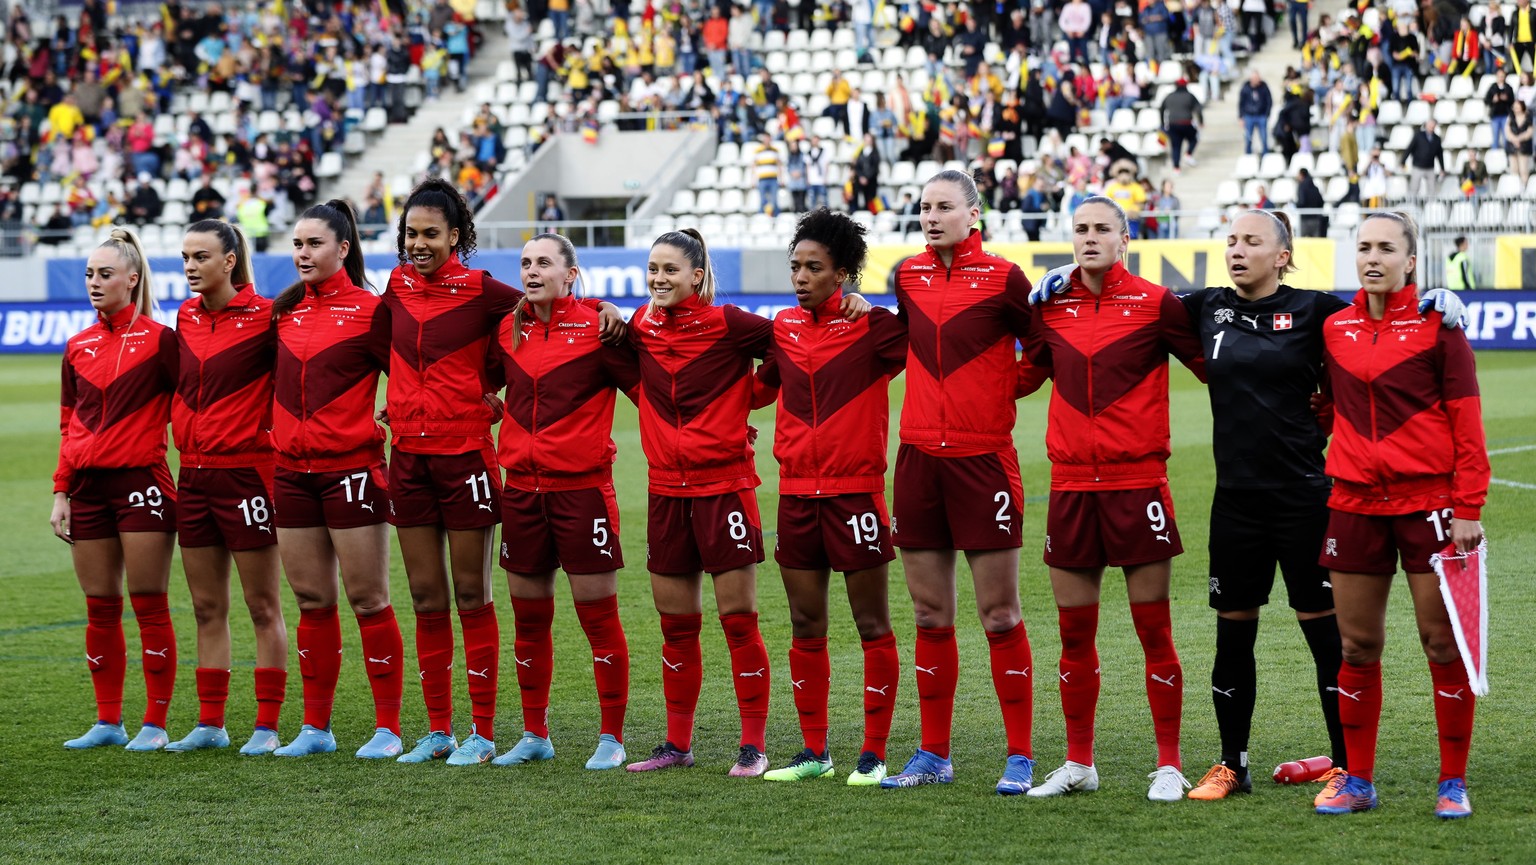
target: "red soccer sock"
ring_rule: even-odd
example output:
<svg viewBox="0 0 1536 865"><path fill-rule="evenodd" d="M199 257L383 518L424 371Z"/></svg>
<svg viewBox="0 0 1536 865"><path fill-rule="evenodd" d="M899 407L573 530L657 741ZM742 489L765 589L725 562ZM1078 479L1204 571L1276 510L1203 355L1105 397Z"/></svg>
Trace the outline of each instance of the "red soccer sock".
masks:
<svg viewBox="0 0 1536 865"><path fill-rule="evenodd" d="M403 638L392 606L387 606L382 610L370 616L358 616L361 642L375 706L376 726L400 735L400 719L403 690Z"/></svg>
<svg viewBox="0 0 1536 865"><path fill-rule="evenodd" d="M299 656L303 693L303 724L320 729L329 729L342 657L342 640L337 607L333 605L323 608L300 611L300 620L296 635L296 645Z"/></svg>
<svg viewBox="0 0 1536 865"><path fill-rule="evenodd" d="M1380 661L1359 665L1346 661L1341 665L1337 686L1340 720L1344 732L1349 774L1367 781L1373 780L1377 741L1382 703L1381 683L1382 679Z"/></svg>
<svg viewBox="0 0 1536 865"><path fill-rule="evenodd" d="M453 731L452 665L454 638L450 615L445 611L416 613L416 645L420 682L429 724L429 730L447 733Z"/></svg>
<svg viewBox="0 0 1536 865"><path fill-rule="evenodd" d="M122 708L126 661L126 646L122 621L123 601L122 597L98 597L86 596L88 616L85 634L85 650L97 706L98 721L115 725L122 723Z"/></svg>
<svg viewBox="0 0 1536 865"><path fill-rule="evenodd" d="M899 657L894 633L888 633L883 636L862 643L864 676L864 741L861 751L873 752L884 762L897 694L899 678Z"/></svg>
<svg viewBox="0 0 1536 865"><path fill-rule="evenodd" d="M814 638L794 638L788 655L793 697L805 747L815 754L823 754L827 751L830 668L826 637Z"/></svg>
<svg viewBox="0 0 1536 865"><path fill-rule="evenodd" d="M661 656L663 666L662 677L667 713L667 740L682 752L690 751L694 720L702 679L702 656L699 638L702 618L701 614L663 614L659 616L664 641Z"/></svg>
<svg viewBox="0 0 1536 865"><path fill-rule="evenodd" d="M524 730L533 735L548 739L548 707L553 668L553 647L551 629L554 613L554 597L531 599L513 597L511 602L514 610L515 630L514 655L519 686Z"/></svg>
<svg viewBox="0 0 1536 865"><path fill-rule="evenodd" d="M599 600L575 603L578 619L587 637L592 651L594 680L598 696L601 716L601 733L609 734L622 743L624 739L623 731L628 702L630 657L625 633L619 616L617 595L613 595Z"/></svg>
<svg viewBox="0 0 1536 865"><path fill-rule="evenodd" d="M1067 760L1085 765L1093 765L1096 706L1100 689L1099 658L1096 647L1099 605L1092 605L1058 609L1059 626L1063 648L1059 668L1059 688L1062 702L1067 742Z"/></svg>
<svg viewBox="0 0 1536 865"><path fill-rule="evenodd" d="M730 652L733 677L742 727L740 745L751 745L762 751L765 747L770 691L769 657L758 626L758 615L754 612L724 615L720 618Z"/></svg>
<svg viewBox="0 0 1536 865"><path fill-rule="evenodd" d="M278 668L258 668L254 672L254 686L257 708L254 727L275 731L278 727L281 711L286 695L287 670Z"/></svg>
<svg viewBox="0 0 1536 865"><path fill-rule="evenodd" d="M230 670L199 667L195 671L196 688L200 706L199 725L215 727L223 727L225 723L225 711L229 692Z"/></svg>
<svg viewBox="0 0 1536 865"><path fill-rule="evenodd" d="M165 729L168 709L174 690L176 676L177 654L176 638L169 612L167 595L163 593L130 594L130 598L140 630L147 700L143 723Z"/></svg>
<svg viewBox="0 0 1536 865"><path fill-rule="evenodd" d="M919 699L921 749L945 759L949 759L954 704L958 674L959 657L954 628L918 628L915 652L916 681Z"/></svg>
<svg viewBox="0 0 1536 865"><path fill-rule="evenodd" d="M1145 654L1146 687L1153 723L1158 755L1157 765L1181 768L1180 737L1184 684L1181 664L1172 641L1169 600L1130 604L1132 620Z"/></svg>
<svg viewBox="0 0 1536 865"><path fill-rule="evenodd" d="M1434 703L1441 758L1440 781L1456 778L1465 778L1476 703L1464 663L1459 659L1448 664L1429 663L1435 693Z"/></svg>
<svg viewBox="0 0 1536 865"><path fill-rule="evenodd" d="M1022 621L1009 630L1001 633L987 633L990 651L991 671L1002 712L1009 755L1032 756L1032 656L1025 626Z"/></svg>
<svg viewBox="0 0 1536 865"><path fill-rule="evenodd" d="M468 688L475 734L494 742L494 722L498 696L500 631L493 603L488 602L477 609L458 611L463 634Z"/></svg>

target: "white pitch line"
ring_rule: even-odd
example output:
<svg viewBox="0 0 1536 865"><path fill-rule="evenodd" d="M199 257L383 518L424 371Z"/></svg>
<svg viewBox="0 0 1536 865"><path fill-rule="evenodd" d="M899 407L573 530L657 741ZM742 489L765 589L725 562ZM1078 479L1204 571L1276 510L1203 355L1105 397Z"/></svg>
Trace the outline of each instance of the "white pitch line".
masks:
<svg viewBox="0 0 1536 865"><path fill-rule="evenodd" d="M1526 490L1536 490L1536 484L1525 483L1497 478L1490 478L1490 482L1496 484Z"/></svg>
<svg viewBox="0 0 1536 865"><path fill-rule="evenodd" d="M1528 445L1504 448L1487 451L1489 456L1502 455L1536 450L1536 444Z"/></svg>

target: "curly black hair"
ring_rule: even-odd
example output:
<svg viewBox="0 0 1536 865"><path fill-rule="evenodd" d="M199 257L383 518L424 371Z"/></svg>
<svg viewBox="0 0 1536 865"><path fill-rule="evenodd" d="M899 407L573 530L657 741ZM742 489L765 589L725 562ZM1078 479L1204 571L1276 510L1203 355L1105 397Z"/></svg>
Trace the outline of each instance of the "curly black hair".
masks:
<svg viewBox="0 0 1536 865"><path fill-rule="evenodd" d="M436 209L443 213L450 229L458 229L459 239L453 249L458 255L461 262L468 260L476 252L476 234L473 219L473 212L461 192L445 179L435 177L424 180L413 189L401 209L397 230L397 245L398 259L401 264L409 262L406 250L406 221L411 208L416 207Z"/></svg>
<svg viewBox="0 0 1536 865"><path fill-rule="evenodd" d="M849 273L849 284L858 284L866 261L867 253L866 228L844 213L831 211L824 206L803 215L798 222L789 244L789 253L793 254L794 248L802 241L811 241L822 244L828 250L835 268L844 269Z"/></svg>

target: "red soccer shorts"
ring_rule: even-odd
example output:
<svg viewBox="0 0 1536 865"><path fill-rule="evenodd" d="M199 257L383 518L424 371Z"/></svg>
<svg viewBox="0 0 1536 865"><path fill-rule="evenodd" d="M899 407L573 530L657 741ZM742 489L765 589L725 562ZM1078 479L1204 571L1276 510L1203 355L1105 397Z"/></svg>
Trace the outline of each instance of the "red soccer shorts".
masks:
<svg viewBox="0 0 1536 865"><path fill-rule="evenodd" d="M493 451L489 450L450 455L409 453L396 448L391 455L388 477L390 522L397 527L410 527L442 525L449 530L460 531L488 528L499 523L501 510L500 501L501 474Z"/></svg>
<svg viewBox="0 0 1536 865"><path fill-rule="evenodd" d="M178 478L179 496L177 525L180 545L184 548L218 546L234 551L257 549L276 543L272 514L272 468L239 468L202 469L182 467Z"/></svg>
<svg viewBox="0 0 1536 865"><path fill-rule="evenodd" d="M1331 510L1324 546L1319 556L1319 564L1332 571L1390 576L1396 573L1399 558L1405 573L1431 573L1430 557L1443 550L1450 541L1452 509L1448 508L1388 516L1370 516Z"/></svg>
<svg viewBox="0 0 1536 865"><path fill-rule="evenodd" d="M600 487L574 490L535 492L506 487L501 498L502 543L500 549L501 568L517 574L537 575L563 568L569 574L594 574L623 569L623 558L619 534L619 515L613 486L609 484Z"/></svg>
<svg viewBox="0 0 1536 865"><path fill-rule="evenodd" d="M913 549L952 549L978 551L1021 547L1023 492L1016 454L1013 450L966 457L940 458L905 443L899 447L894 478L894 513L890 532L895 546Z"/></svg>
<svg viewBox="0 0 1536 865"><path fill-rule="evenodd" d="M1175 520L1171 494L1167 483L1152 488L1094 492L1052 491L1049 498L1044 562L1049 566L1074 569L1090 569L1108 566L1127 567L1169 559L1183 552Z"/></svg>
<svg viewBox="0 0 1536 865"><path fill-rule="evenodd" d="M175 486L166 464L120 469L83 470L76 473L70 493L70 535L73 540L93 540L115 538L122 532L173 532L177 522L177 499Z"/></svg>
<svg viewBox="0 0 1536 865"><path fill-rule="evenodd" d="M889 521L883 493L863 493L815 498L782 495L779 500L775 560L781 567L808 570L831 569L846 573L874 568L892 560L895 554L890 541Z"/></svg>
<svg viewBox="0 0 1536 865"><path fill-rule="evenodd" d="M388 492L384 462L380 461L369 467L347 470L307 473L278 467L275 473L273 494L276 505L276 525L282 528L301 528L324 527L335 529L354 528L379 524L387 520Z"/></svg>
<svg viewBox="0 0 1536 865"><path fill-rule="evenodd" d="M747 489L713 496L686 498L664 496L653 493L649 495L647 538L648 569L653 573L667 575L685 575L703 571L714 575L764 562L760 517L754 489Z"/></svg>

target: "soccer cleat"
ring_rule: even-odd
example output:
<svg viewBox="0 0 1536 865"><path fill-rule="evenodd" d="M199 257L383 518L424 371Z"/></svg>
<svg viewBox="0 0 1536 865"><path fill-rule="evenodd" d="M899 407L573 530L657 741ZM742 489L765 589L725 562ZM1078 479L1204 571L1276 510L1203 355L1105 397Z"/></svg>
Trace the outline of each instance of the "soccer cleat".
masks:
<svg viewBox="0 0 1536 865"><path fill-rule="evenodd" d="M1028 793L1032 786L1032 782L1034 763L1030 758L1022 755L1010 755L1007 759L1004 773L995 786L996 792L1001 795L1016 795Z"/></svg>
<svg viewBox="0 0 1536 865"><path fill-rule="evenodd" d="M1222 799L1233 793L1250 793L1252 788L1250 774L1245 770L1240 774L1224 764L1218 763L1210 769L1187 795L1189 799L1206 801Z"/></svg>
<svg viewBox="0 0 1536 865"><path fill-rule="evenodd" d="M1320 779L1323 784L1323 789L1314 797L1314 805L1318 806L1337 796L1342 789L1348 777L1347 772L1341 768L1331 768Z"/></svg>
<svg viewBox="0 0 1536 865"><path fill-rule="evenodd" d="M1044 782L1034 786L1029 790L1027 795L1038 798L1059 796L1077 792L1087 792L1096 791L1099 786L1099 779L1096 767L1068 760L1061 767L1048 774Z"/></svg>
<svg viewBox="0 0 1536 865"><path fill-rule="evenodd" d="M398 757L397 762L409 764L419 764L434 760L447 758L455 752L458 744L451 734L440 731L430 731L427 735L418 739L412 749Z"/></svg>
<svg viewBox="0 0 1536 865"><path fill-rule="evenodd" d="M605 770L618 768L622 766L627 757L624 746L611 734L604 733L600 735L595 751L586 763L585 768L589 770Z"/></svg>
<svg viewBox="0 0 1536 865"><path fill-rule="evenodd" d="M755 778L763 776L767 771L769 763L767 756L754 745L741 745L738 759L728 773L728 777L745 778Z"/></svg>
<svg viewBox="0 0 1536 865"><path fill-rule="evenodd" d="M122 746L127 744L128 737L124 728L121 724L113 724L99 721L80 737L65 741L64 747L79 750L108 746Z"/></svg>
<svg viewBox="0 0 1536 865"><path fill-rule="evenodd" d="M229 736L223 728L199 724L181 740L169 743L165 749L171 752L183 752L208 749L220 749L227 748L230 744Z"/></svg>
<svg viewBox="0 0 1536 865"><path fill-rule="evenodd" d="M1377 805L1377 795L1373 784L1369 781L1350 775L1345 775L1344 781L1337 794L1326 801L1318 803L1315 807L1317 813L1330 815L1343 814L1374 809Z"/></svg>
<svg viewBox="0 0 1536 865"><path fill-rule="evenodd" d="M125 745L125 750L136 752L152 752L164 749L169 743L169 737L165 729L157 726L146 724L141 729L134 739Z"/></svg>
<svg viewBox="0 0 1536 865"><path fill-rule="evenodd" d="M298 757L324 753L330 753L336 751L336 742L334 736L329 729L322 729L307 724L302 726L300 733L288 745L277 748L272 753L279 757Z"/></svg>
<svg viewBox="0 0 1536 865"><path fill-rule="evenodd" d="M887 769L884 761L873 752L866 751L861 753L856 769L848 775L846 783L849 786L879 786L881 781L887 777Z"/></svg>
<svg viewBox="0 0 1536 865"><path fill-rule="evenodd" d="M694 758L691 751L681 751L669 741L655 748L648 759L630 764L625 768L630 772L649 772L674 767L692 767L694 763Z"/></svg>
<svg viewBox="0 0 1536 865"><path fill-rule="evenodd" d="M387 728L379 727L370 741L358 749L355 756L361 759L385 759L398 757L402 751L402 744L399 736Z"/></svg>
<svg viewBox="0 0 1536 865"><path fill-rule="evenodd" d="M500 766L517 765L526 763L554 759L555 752L549 738L540 737L525 731L519 742L505 754L492 760L492 764Z"/></svg>
<svg viewBox="0 0 1536 865"><path fill-rule="evenodd" d="M1471 816L1472 810L1465 782L1463 778L1453 778L1440 782L1435 812L1435 816L1442 819L1456 819Z"/></svg>
<svg viewBox="0 0 1536 865"><path fill-rule="evenodd" d="M898 789L933 784L945 784L953 782L953 771L951 761L924 750L918 749L899 774L882 779L879 783L882 789Z"/></svg>
<svg viewBox="0 0 1536 865"><path fill-rule="evenodd" d="M240 748L239 753L246 756L265 755L272 754L281 745L276 731L259 727L254 730L249 740Z"/></svg>
<svg viewBox="0 0 1536 865"><path fill-rule="evenodd" d="M1152 781L1148 794L1148 799L1152 801L1169 802L1178 801L1184 797L1184 790L1190 788L1190 784L1179 769L1170 765L1162 765L1147 776Z"/></svg>
<svg viewBox="0 0 1536 865"><path fill-rule="evenodd" d="M1323 780L1334 768L1332 759L1326 755L1278 764L1272 775L1274 781L1278 783L1297 784Z"/></svg>
<svg viewBox="0 0 1536 865"><path fill-rule="evenodd" d="M496 755L494 742L474 733L453 751L446 759L446 764L452 766L476 765L488 762L493 759Z"/></svg>
<svg viewBox="0 0 1536 865"><path fill-rule="evenodd" d="M765 780L786 782L835 777L835 769L829 754L817 755L807 747L795 756L789 764L782 768L766 772L763 776Z"/></svg>

